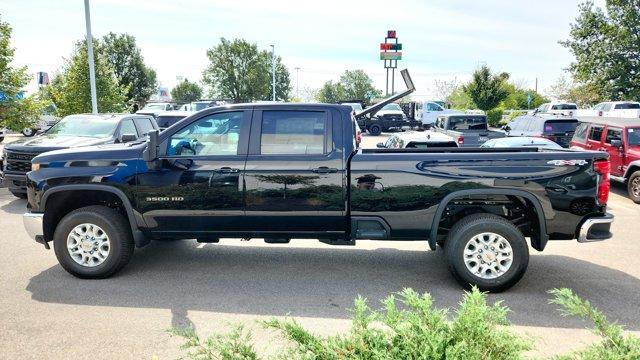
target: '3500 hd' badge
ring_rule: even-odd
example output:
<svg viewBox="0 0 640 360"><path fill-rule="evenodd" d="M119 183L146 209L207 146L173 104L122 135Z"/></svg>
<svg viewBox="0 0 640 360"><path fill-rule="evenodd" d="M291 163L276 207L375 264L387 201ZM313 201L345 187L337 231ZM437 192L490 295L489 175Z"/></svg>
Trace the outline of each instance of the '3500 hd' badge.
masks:
<svg viewBox="0 0 640 360"><path fill-rule="evenodd" d="M177 202L184 201L184 198L182 197L146 197L146 201L151 202Z"/></svg>

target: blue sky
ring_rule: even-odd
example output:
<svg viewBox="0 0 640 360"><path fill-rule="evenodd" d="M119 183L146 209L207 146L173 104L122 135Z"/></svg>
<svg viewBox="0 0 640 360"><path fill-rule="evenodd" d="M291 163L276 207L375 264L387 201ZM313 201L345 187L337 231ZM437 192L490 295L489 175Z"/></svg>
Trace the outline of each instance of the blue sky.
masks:
<svg viewBox="0 0 640 360"><path fill-rule="evenodd" d="M298 81L300 89L320 87L324 81L336 79L346 69L365 69L379 88L384 88L384 70L378 54L378 46L388 29L395 29L403 46L404 59L398 66L409 68L417 88L414 98L433 98L435 81L443 79L465 81L479 64L485 63L497 71L508 71L516 82L533 88L537 76L540 89L544 90L556 80L572 60L571 54L557 42L567 38L571 23L576 17L579 0L544 0L532 1L485 0L481 1L445 0L348 1L344 0L298 1L93 0L91 4L93 36L100 36L110 31L135 35L147 63L155 69L162 84L171 88L180 76L199 81L207 63L206 50L215 45L220 37L246 39L265 49L272 43L290 70L294 93L296 89L296 67L300 68ZM71 52L74 41L83 38L85 33L83 0L50 1L46 0L2 0L0 15L14 27L13 45L16 49L16 63L28 65L31 72L42 71L54 72Z"/></svg>

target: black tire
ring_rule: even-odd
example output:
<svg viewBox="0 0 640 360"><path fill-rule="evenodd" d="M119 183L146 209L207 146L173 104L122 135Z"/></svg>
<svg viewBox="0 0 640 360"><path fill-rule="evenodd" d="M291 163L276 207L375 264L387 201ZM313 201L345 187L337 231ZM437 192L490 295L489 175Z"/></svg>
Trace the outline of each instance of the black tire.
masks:
<svg viewBox="0 0 640 360"><path fill-rule="evenodd" d="M640 204L640 171L635 171L630 177L627 183L628 190L628 194L630 198L634 203L639 204Z"/></svg>
<svg viewBox="0 0 640 360"><path fill-rule="evenodd" d="M27 199L27 193L25 192L16 191L12 190L9 190L12 194L14 196L21 199Z"/></svg>
<svg viewBox="0 0 640 360"><path fill-rule="evenodd" d="M4 137L0 137L0 142L1 144L4 140Z"/></svg>
<svg viewBox="0 0 640 360"><path fill-rule="evenodd" d="M116 273L129 262L134 250L134 244L129 224L126 218L118 212L110 208L102 206L88 206L73 211L65 216L58 224L55 231L53 241L56 257L63 268L72 275L80 278L93 279L106 278ZM109 251L108 255L101 264L91 267L79 264L72 257L67 248L67 238L75 227L85 223L95 224L100 227L109 238Z"/></svg>
<svg viewBox="0 0 640 360"><path fill-rule="evenodd" d="M373 124L375 125L370 125L368 130L370 134L370 135L375 136L381 135L382 129L379 125Z"/></svg>
<svg viewBox="0 0 640 360"><path fill-rule="evenodd" d="M26 128L22 130L22 134L26 137L31 137L37 134L37 129L34 129Z"/></svg>
<svg viewBox="0 0 640 360"><path fill-rule="evenodd" d="M476 286L482 291L499 292L509 289L519 281L526 271L529 259L529 252L525 238L518 228L505 219L493 214L473 214L462 219L453 226L445 243L445 251L450 270L458 282L467 289ZM465 263L465 259L470 260L464 253L468 242L478 235L487 232L499 235L508 242L512 252L511 264L506 271L502 274L490 279L481 277L471 271ZM486 253L476 256L488 256L497 264L496 253L490 245L486 248L478 247L480 253L487 249ZM496 270L491 270L491 274L498 274ZM485 274L489 274L489 270L485 270Z"/></svg>

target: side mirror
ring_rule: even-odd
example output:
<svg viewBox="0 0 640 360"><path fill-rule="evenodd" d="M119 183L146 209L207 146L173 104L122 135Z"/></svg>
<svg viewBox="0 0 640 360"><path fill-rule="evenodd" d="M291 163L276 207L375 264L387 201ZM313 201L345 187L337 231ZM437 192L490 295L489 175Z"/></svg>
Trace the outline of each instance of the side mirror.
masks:
<svg viewBox="0 0 640 360"><path fill-rule="evenodd" d="M118 141L121 143L125 143L137 140L137 135L133 134L129 134L125 133L127 134L122 134L118 137Z"/></svg>
<svg viewBox="0 0 640 360"><path fill-rule="evenodd" d="M385 146L383 142L380 142L376 144L376 147L379 148L385 148Z"/></svg>
<svg viewBox="0 0 640 360"><path fill-rule="evenodd" d="M622 141L619 139L612 139L611 142L611 147L620 149L621 152L622 150Z"/></svg>
<svg viewBox="0 0 640 360"><path fill-rule="evenodd" d="M149 131L148 136L147 146L143 153L143 160L148 163L156 160L158 156L158 137L159 131L154 129L154 130Z"/></svg>

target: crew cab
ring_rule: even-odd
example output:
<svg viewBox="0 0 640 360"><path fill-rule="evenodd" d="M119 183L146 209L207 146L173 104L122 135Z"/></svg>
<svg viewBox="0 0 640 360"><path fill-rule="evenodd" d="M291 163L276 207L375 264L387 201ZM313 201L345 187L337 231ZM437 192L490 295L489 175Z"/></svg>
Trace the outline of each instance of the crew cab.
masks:
<svg viewBox="0 0 640 360"><path fill-rule="evenodd" d="M578 110L578 106L574 103L564 102L551 102L549 103L544 103L539 106L530 113L530 115L541 114L547 113L548 114L552 114L568 116L574 116Z"/></svg>
<svg viewBox="0 0 640 360"><path fill-rule="evenodd" d="M542 252L549 240L597 241L611 238L610 227L613 217L605 212L609 189L607 153L599 152L541 151L535 148L517 149L445 148L421 149L356 149L352 108L343 105L274 103L270 104L242 104L204 109L161 132L152 131L146 140L84 148L53 151L34 157L28 177L28 211L23 218L29 236L48 247L52 241L57 258L66 271L81 278L103 278L114 274L128 262L135 249L152 241L186 239L215 244L221 238L262 238L268 243L285 243L293 239L317 239L331 245L353 245L357 240L424 241L433 250L442 246L453 275L463 286L475 285L486 291L502 291L514 285L525 273L529 258L528 238L532 248Z"/></svg>
<svg viewBox="0 0 640 360"><path fill-rule="evenodd" d="M522 136L531 137L538 137L550 140L566 148L568 148L578 122L577 118L571 118L560 115L544 113L537 113L533 115L524 115L517 117L503 127L508 137L518 137Z"/></svg>
<svg viewBox="0 0 640 360"><path fill-rule="evenodd" d="M611 167L611 179L626 184L629 196L635 203L640 204L640 119L634 118L581 118L571 142L572 149L606 151L609 155Z"/></svg>
<svg viewBox="0 0 640 360"><path fill-rule="evenodd" d="M417 118L422 124L423 128L429 128L433 126L436 121L438 117L445 115L456 114L464 114L464 112L458 110L448 109L444 108L444 102L438 101L426 101L428 102L419 103L416 110Z"/></svg>
<svg viewBox="0 0 640 360"><path fill-rule="evenodd" d="M151 130L158 128L154 120L150 116L126 114L102 114L98 115L88 114L81 114L67 116L52 127L44 134L33 138L23 139L5 145L2 156L2 165L0 176L3 185L16 197L26 198L26 174L31 168L31 160L37 155L48 151L76 147L89 146L103 144L133 141L145 135Z"/></svg>
<svg viewBox="0 0 640 360"><path fill-rule="evenodd" d="M489 130L487 119L485 115L457 114L451 114L438 117L435 123L434 130L456 139L459 147L478 147L488 140L505 136L503 132Z"/></svg>

